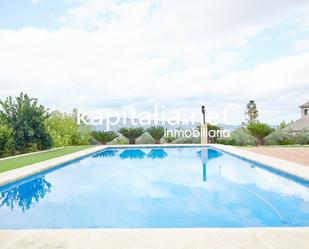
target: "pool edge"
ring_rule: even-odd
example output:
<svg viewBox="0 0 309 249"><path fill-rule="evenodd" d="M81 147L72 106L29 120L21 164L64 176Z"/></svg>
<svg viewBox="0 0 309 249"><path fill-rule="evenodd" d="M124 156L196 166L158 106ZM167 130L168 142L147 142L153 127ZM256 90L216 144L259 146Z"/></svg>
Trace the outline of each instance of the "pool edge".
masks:
<svg viewBox="0 0 309 249"><path fill-rule="evenodd" d="M72 153L67 155L22 167L23 168L14 169L6 172L0 173L0 187L10 184L36 174L38 174L74 160L83 158L108 148L128 148L141 147L145 148L158 147L198 147L205 146L223 151L250 161L261 164L267 167L300 179L305 181L309 181L309 167L304 165L294 163L284 160L247 151L231 146L216 144L168 144L160 144L156 145L150 144L139 144L135 145L102 145Z"/></svg>
<svg viewBox="0 0 309 249"><path fill-rule="evenodd" d="M19 168L0 173L0 187L2 187L9 184L37 174L48 170L57 167L62 164L84 157L97 152L106 148L108 146L97 146L90 148L79 151L62 156L44 161L38 163L32 164Z"/></svg>

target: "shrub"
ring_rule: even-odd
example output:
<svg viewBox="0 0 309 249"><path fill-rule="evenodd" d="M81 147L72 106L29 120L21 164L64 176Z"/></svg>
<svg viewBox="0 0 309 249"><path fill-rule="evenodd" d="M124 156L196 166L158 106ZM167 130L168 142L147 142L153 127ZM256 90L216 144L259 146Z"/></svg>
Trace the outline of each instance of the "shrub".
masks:
<svg viewBox="0 0 309 249"><path fill-rule="evenodd" d="M12 140L11 138L12 134L12 130L8 127L4 125L0 125L0 157L4 157L10 155L10 153L12 145Z"/></svg>
<svg viewBox="0 0 309 249"><path fill-rule="evenodd" d="M231 136L228 138L222 137L217 140L217 142L221 144L232 145L240 146L255 145L255 140L253 136L248 133L245 128L240 128L231 132Z"/></svg>
<svg viewBox="0 0 309 249"><path fill-rule="evenodd" d="M102 144L106 144L111 141L118 137L118 134L116 132L112 131L106 131L102 130L100 131L93 131L91 135L92 135L92 137Z"/></svg>
<svg viewBox="0 0 309 249"><path fill-rule="evenodd" d="M91 136L90 137L88 141L88 144L93 145L100 145L101 143L96 140L96 139Z"/></svg>
<svg viewBox="0 0 309 249"><path fill-rule="evenodd" d="M145 132L146 133L143 133L140 137L136 139L136 143L139 144L154 144L155 142L155 140L153 138L149 133Z"/></svg>
<svg viewBox="0 0 309 249"><path fill-rule="evenodd" d="M304 145L309 144L309 130L303 130L303 131L296 133L295 138L296 143L299 144Z"/></svg>
<svg viewBox="0 0 309 249"><path fill-rule="evenodd" d="M52 139L53 146L58 147L74 145L79 145L88 144L90 138L91 132L91 127L84 125L77 125L74 115L70 114L63 113L56 111L50 114L50 116L45 122L46 127Z"/></svg>
<svg viewBox="0 0 309 249"><path fill-rule="evenodd" d="M148 127L147 131L155 141L155 144L160 144L160 141L161 139L164 135L164 128L161 126L155 127L157 126L154 126L149 128Z"/></svg>
<svg viewBox="0 0 309 249"><path fill-rule="evenodd" d="M295 138L292 133L288 132L289 131L278 130L265 137L265 143L268 145L289 145L294 144L296 143Z"/></svg>
<svg viewBox="0 0 309 249"><path fill-rule="evenodd" d="M164 141L167 143L171 143L178 138L170 135L168 135L164 137Z"/></svg>
<svg viewBox="0 0 309 249"><path fill-rule="evenodd" d="M268 135L274 131L271 127L266 124L258 122L251 122L247 124L247 129L252 136L256 138L256 144L259 145L263 145L264 143L264 137L268 136Z"/></svg>
<svg viewBox="0 0 309 249"><path fill-rule="evenodd" d="M309 131L304 130L304 131L299 132L295 132L287 130L278 130L276 131L265 138L265 141L267 145L287 145L300 144L302 145L309 144Z"/></svg>
<svg viewBox="0 0 309 249"><path fill-rule="evenodd" d="M139 127L135 128L122 128L117 131L129 140L129 144L135 144L137 138L141 136L145 131L142 127Z"/></svg>
<svg viewBox="0 0 309 249"><path fill-rule="evenodd" d="M200 142L200 138L190 137L180 137L182 138L178 138L173 141L172 144L199 144Z"/></svg>
<svg viewBox="0 0 309 249"><path fill-rule="evenodd" d="M111 142L111 144L116 145L124 145L128 144L128 141L123 135L119 134L119 136Z"/></svg>

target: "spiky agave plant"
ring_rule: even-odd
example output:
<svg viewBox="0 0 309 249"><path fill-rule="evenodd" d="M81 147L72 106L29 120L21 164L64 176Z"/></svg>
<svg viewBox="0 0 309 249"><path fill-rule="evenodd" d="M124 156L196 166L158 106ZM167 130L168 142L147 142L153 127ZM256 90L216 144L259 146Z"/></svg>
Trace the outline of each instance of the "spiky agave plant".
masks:
<svg viewBox="0 0 309 249"><path fill-rule="evenodd" d="M129 140L129 144L135 144L136 139L142 135L145 131L142 127L139 127L135 128L122 128L117 131Z"/></svg>
<svg viewBox="0 0 309 249"><path fill-rule="evenodd" d="M155 126L148 128L147 131L155 141L155 144L160 144L160 141L161 139L164 135L164 127L160 126L157 127Z"/></svg>
<svg viewBox="0 0 309 249"><path fill-rule="evenodd" d="M92 133L92 137L96 140L102 144L106 144L111 141L118 137L118 134L114 131L106 131L103 130L99 131L93 131Z"/></svg>

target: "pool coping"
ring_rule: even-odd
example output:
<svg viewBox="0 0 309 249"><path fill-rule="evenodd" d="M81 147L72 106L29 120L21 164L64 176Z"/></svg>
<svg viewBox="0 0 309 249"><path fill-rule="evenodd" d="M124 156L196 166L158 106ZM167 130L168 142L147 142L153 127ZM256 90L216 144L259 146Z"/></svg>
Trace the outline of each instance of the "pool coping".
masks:
<svg viewBox="0 0 309 249"><path fill-rule="evenodd" d="M135 145L100 145L79 151L66 155L26 166L1 173L0 174L0 187L1 187L25 178L48 170L57 167L62 164L81 158L82 158L107 148L132 148L136 147L140 148L163 147L196 147L205 146L214 148L245 159L265 166L266 167L288 175L309 182L309 167L307 166L280 159L248 151L235 147L226 145L216 144L163 144L153 145L155 144L137 144Z"/></svg>
<svg viewBox="0 0 309 249"><path fill-rule="evenodd" d="M0 230L0 243L2 249L14 249L44 248L55 249L61 248L72 249L84 249L86 248L97 249L167 249L165 248L176 249L241 249L258 249L262 248L273 249L289 249L293 248L302 249L307 249L309 244L309 227L302 228L217 228L153 229L63 229L29 230Z"/></svg>
<svg viewBox="0 0 309 249"><path fill-rule="evenodd" d="M56 167L60 165L79 158L90 155L91 154L101 150L107 147L108 146L96 146L88 149L86 149L72 153L62 156L44 161L32 164L19 168L0 173L0 187L1 187L14 182L39 173L43 172Z"/></svg>

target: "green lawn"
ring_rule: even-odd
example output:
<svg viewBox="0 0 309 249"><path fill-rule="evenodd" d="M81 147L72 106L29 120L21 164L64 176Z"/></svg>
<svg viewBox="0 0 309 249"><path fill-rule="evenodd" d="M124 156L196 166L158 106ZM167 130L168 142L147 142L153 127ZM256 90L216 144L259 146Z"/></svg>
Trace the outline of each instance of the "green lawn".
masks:
<svg viewBox="0 0 309 249"><path fill-rule="evenodd" d="M2 160L0 160L0 173L3 172L18 168L32 164L50 159L58 157L75 152L89 148L90 148L94 145L85 145L81 146L71 146L57 149L49 151L43 151L36 154L29 155L25 155L15 158L10 158Z"/></svg>

